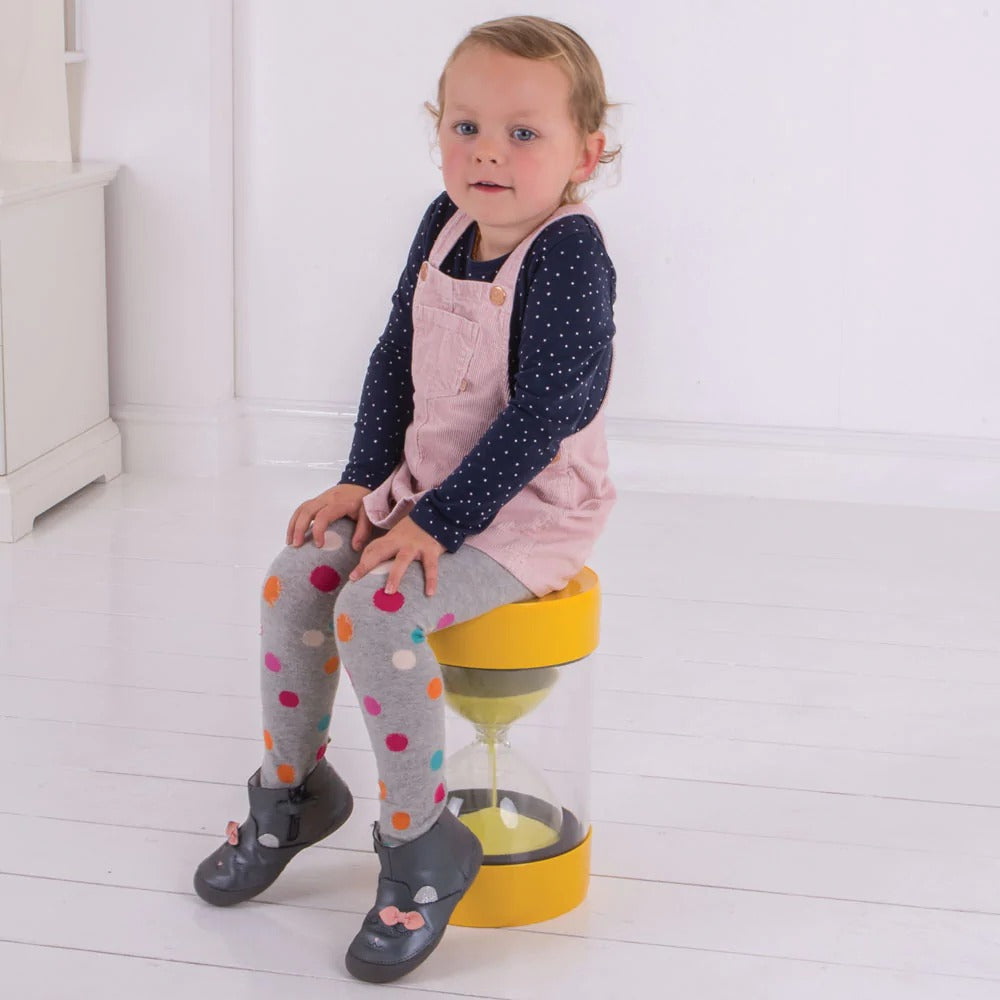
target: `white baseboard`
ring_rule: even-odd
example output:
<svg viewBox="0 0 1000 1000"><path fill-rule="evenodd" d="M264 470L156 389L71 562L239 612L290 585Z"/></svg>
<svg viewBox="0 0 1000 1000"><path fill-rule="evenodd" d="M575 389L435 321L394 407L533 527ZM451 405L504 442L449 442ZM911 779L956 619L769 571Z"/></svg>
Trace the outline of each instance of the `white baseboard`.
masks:
<svg viewBox="0 0 1000 1000"><path fill-rule="evenodd" d="M1000 440L803 428L754 427L608 418L608 434L614 483L619 489L680 493L730 495L1000 511ZM356 414L356 406L241 399L202 409L134 406L114 407L112 413L122 432L125 470L172 475L214 476L232 466L281 464L326 468L339 475L347 460Z"/></svg>

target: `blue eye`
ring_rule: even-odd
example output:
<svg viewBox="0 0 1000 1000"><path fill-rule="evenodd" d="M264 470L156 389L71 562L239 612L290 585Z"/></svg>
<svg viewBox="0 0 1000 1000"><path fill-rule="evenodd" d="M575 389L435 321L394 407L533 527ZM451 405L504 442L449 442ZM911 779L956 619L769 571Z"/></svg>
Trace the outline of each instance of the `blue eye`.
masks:
<svg viewBox="0 0 1000 1000"><path fill-rule="evenodd" d="M525 128L516 128L513 132L514 137L521 142L526 142L537 137L537 133L534 133L531 129Z"/></svg>
<svg viewBox="0 0 1000 1000"><path fill-rule="evenodd" d="M458 122L453 127L458 134L464 136L469 136L475 134L476 130L476 126L470 122Z"/></svg>

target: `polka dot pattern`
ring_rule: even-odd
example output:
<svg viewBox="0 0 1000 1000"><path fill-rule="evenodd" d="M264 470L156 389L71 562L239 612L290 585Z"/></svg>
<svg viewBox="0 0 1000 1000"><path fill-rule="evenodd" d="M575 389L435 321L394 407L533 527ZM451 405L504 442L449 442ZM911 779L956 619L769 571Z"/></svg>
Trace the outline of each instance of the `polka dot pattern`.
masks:
<svg viewBox="0 0 1000 1000"><path fill-rule="evenodd" d="M280 579L276 576L272 575L266 581L263 590L263 598L266 603L272 607L275 605L280 596L282 588Z"/></svg>
<svg viewBox="0 0 1000 1000"><path fill-rule="evenodd" d="M405 605L405 599L403 594L398 591L392 594L387 594L382 587L373 596L373 602L375 607L384 612L393 613L398 611Z"/></svg>
<svg viewBox="0 0 1000 1000"><path fill-rule="evenodd" d="M482 531L506 502L554 459L562 439L590 424L599 411L607 393L611 370L616 274L594 221L580 214L562 217L546 227L530 247L520 268L513 296L508 355L508 391L512 401L456 469L418 502L409 516L453 553L468 535ZM426 210L395 293L389 321L372 354L364 384L352 449L341 481L377 488L392 472L413 414L412 351L412 306L419 270L444 226L458 209L444 192ZM493 283L507 257L481 262L470 260L476 226L470 225L441 264L441 270L452 278Z"/></svg>
<svg viewBox="0 0 1000 1000"><path fill-rule="evenodd" d="M397 670L406 671L411 670L416 664L416 655L410 650L396 650L392 656L392 664Z"/></svg>
<svg viewBox="0 0 1000 1000"><path fill-rule="evenodd" d="M279 780L286 784L295 784L295 770L293 766L285 764L277 766L277 775Z"/></svg>
<svg viewBox="0 0 1000 1000"><path fill-rule="evenodd" d="M326 661L323 666L324 672L329 675L336 672L340 665L339 657L333 656Z"/></svg>
<svg viewBox="0 0 1000 1000"><path fill-rule="evenodd" d="M366 711L373 716L377 716L381 714L382 710L382 705L378 700L370 696L365 696L363 703Z"/></svg>
<svg viewBox="0 0 1000 1000"><path fill-rule="evenodd" d="M337 617L336 624L337 640L346 642L351 640L354 631L352 619L346 613L342 613Z"/></svg>
<svg viewBox="0 0 1000 1000"><path fill-rule="evenodd" d="M436 804L442 802L445 797L445 788L443 783L437 786L434 793L434 801Z"/></svg>
<svg viewBox="0 0 1000 1000"><path fill-rule="evenodd" d="M264 664L267 669L275 673L280 672L282 667L279 658L271 652L265 653Z"/></svg>
<svg viewBox="0 0 1000 1000"><path fill-rule="evenodd" d="M402 752L407 748L409 740L404 734L397 733L393 733L386 737L385 743L387 748L393 752Z"/></svg>
<svg viewBox="0 0 1000 1000"><path fill-rule="evenodd" d="M322 732L328 728L331 722L331 715L327 714L320 719L317 724L317 731Z"/></svg>
<svg viewBox="0 0 1000 1000"><path fill-rule="evenodd" d="M341 580L340 576L333 567L325 565L321 565L314 568L310 576L310 583L319 591L329 593L336 589L340 584Z"/></svg>
<svg viewBox="0 0 1000 1000"><path fill-rule="evenodd" d="M398 811L392 814L391 821L392 827L398 831L404 831L410 826L411 818L409 813Z"/></svg>
<svg viewBox="0 0 1000 1000"><path fill-rule="evenodd" d="M317 630L308 630L302 634L302 643L308 647L317 648L323 644L326 639L324 632Z"/></svg>
<svg viewBox="0 0 1000 1000"><path fill-rule="evenodd" d="M455 622L455 615L451 613L447 613L438 620L436 628L439 630L447 628Z"/></svg>
<svg viewBox="0 0 1000 1000"><path fill-rule="evenodd" d="M269 730L264 729L263 736L265 747L268 751L272 751L274 747L273 737Z"/></svg>
<svg viewBox="0 0 1000 1000"><path fill-rule="evenodd" d="M443 683L441 678L435 677L428 684L426 689L428 696L431 700L436 700L441 696L443 689Z"/></svg>
<svg viewBox="0 0 1000 1000"><path fill-rule="evenodd" d="M299 697L295 692L288 690L284 690L279 693L278 699L281 705L288 708L296 708L299 704Z"/></svg>
<svg viewBox="0 0 1000 1000"><path fill-rule="evenodd" d="M442 750L438 750L431 756L430 763L430 768L435 771L440 769L442 767L444 760L444 755Z"/></svg>

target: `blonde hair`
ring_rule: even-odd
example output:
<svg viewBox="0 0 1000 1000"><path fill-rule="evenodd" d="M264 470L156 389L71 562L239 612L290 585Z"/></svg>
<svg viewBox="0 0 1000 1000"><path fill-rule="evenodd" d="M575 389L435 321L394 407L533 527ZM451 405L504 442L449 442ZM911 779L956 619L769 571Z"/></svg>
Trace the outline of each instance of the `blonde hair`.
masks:
<svg viewBox="0 0 1000 1000"><path fill-rule="evenodd" d="M582 138L604 127L608 108L616 106L608 103L602 70L596 55L580 35L566 25L536 16L513 16L483 23L472 28L451 53L439 78L436 106L429 102L424 105L434 118L439 129L444 114L445 82L448 69L461 53L476 45L484 45L511 55L534 60L558 60L570 83L569 107L572 118ZM584 200L579 185L569 181L563 193L562 204L573 204ZM621 152L621 145L611 150L605 149L599 159L601 164L612 162Z"/></svg>

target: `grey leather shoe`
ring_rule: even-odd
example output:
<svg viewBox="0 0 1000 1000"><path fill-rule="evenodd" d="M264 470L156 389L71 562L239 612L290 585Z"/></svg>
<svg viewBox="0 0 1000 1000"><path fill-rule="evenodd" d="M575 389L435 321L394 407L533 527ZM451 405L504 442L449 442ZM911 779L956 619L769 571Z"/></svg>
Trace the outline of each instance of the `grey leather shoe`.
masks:
<svg viewBox="0 0 1000 1000"><path fill-rule="evenodd" d="M385 983L402 977L422 963L440 943L454 909L471 885L481 865L483 852L480 840L446 808L432 827L416 839L391 848L382 843L378 823L374 823L374 846L381 864L375 905L368 913L346 956L346 968L355 978L374 983Z"/></svg>
<svg viewBox="0 0 1000 1000"><path fill-rule="evenodd" d="M227 827L227 841L200 863L194 877L194 887L200 897L213 905L226 906L250 899L271 885L298 852L330 835L347 820L353 810L353 798L345 783L325 760L321 760L303 783L295 787L271 789L261 787L259 769L248 780L250 812L240 827L232 820Z"/></svg>

